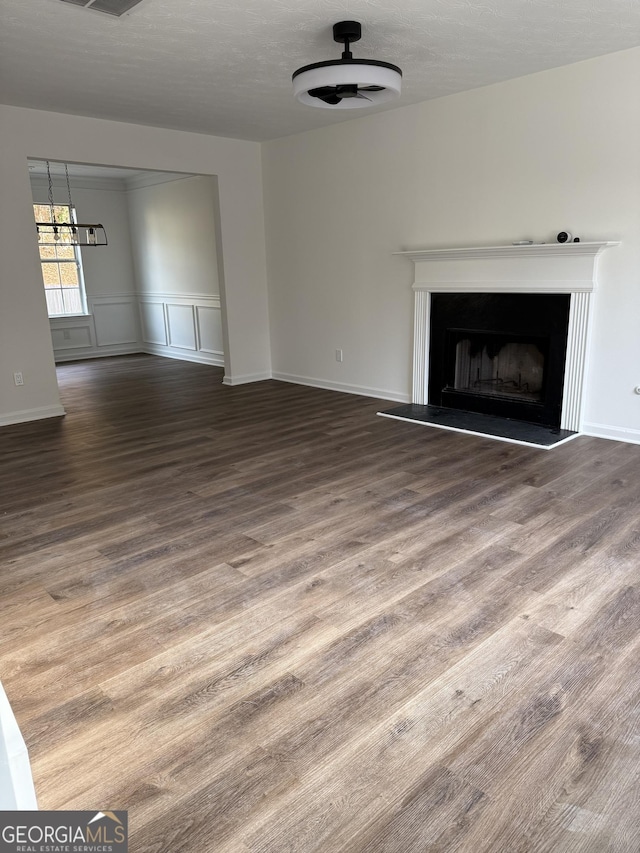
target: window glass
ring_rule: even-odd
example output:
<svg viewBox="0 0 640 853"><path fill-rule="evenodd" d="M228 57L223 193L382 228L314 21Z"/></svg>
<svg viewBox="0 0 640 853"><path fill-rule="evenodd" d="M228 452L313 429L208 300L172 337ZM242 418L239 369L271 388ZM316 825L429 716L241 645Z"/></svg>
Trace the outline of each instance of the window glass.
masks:
<svg viewBox="0 0 640 853"><path fill-rule="evenodd" d="M58 241L51 245L39 245L42 274L49 316L61 316L85 313L85 299L80 252L78 247L69 244L70 238L68 227L58 230ZM49 204L33 204L35 221L39 223L52 223L49 227L40 227L41 238L48 242L55 239L54 223L70 223L76 219L68 205L54 205L53 210Z"/></svg>

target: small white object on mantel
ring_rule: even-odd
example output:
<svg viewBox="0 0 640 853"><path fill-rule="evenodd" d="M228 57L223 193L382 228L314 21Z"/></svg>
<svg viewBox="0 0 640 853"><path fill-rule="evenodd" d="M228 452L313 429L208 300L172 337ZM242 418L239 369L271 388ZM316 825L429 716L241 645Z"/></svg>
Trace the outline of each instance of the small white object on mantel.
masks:
<svg viewBox="0 0 640 853"><path fill-rule="evenodd" d="M565 244L550 243L498 246L431 249L397 252L392 254L413 260L415 266L414 293L413 383L412 402L421 405L428 403L430 313L431 293L552 293L571 294L561 428L579 432L583 423L584 396L591 309L591 295L596 285L597 258L606 248L618 246L620 241L591 241Z"/></svg>

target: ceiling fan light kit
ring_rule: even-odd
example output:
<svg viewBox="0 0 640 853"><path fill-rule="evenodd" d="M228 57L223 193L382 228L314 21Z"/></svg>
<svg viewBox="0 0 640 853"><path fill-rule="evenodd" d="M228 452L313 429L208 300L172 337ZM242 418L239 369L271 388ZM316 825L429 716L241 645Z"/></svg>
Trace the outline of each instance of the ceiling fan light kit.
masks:
<svg viewBox="0 0 640 853"><path fill-rule="evenodd" d="M399 96L401 92L402 70L393 64L377 60L353 59L349 45L361 38L361 24L353 21L345 21L333 25L333 37L336 42L345 44L341 59L314 63L300 68L292 75L294 95L298 101L311 106L334 109L350 109L374 106Z"/></svg>

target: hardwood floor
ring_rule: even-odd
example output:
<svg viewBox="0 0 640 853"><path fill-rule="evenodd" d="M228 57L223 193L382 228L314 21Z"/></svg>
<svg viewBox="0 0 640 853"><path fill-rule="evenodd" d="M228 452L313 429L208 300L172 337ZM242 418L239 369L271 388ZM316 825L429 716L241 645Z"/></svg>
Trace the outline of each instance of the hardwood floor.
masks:
<svg viewBox="0 0 640 853"><path fill-rule="evenodd" d="M549 453L376 417L381 401L275 382L225 388L220 369L143 355L64 365L58 372L67 418L0 429L0 675L30 751L40 808L129 809L132 853L595 853L640 851L640 447L582 437Z"/></svg>

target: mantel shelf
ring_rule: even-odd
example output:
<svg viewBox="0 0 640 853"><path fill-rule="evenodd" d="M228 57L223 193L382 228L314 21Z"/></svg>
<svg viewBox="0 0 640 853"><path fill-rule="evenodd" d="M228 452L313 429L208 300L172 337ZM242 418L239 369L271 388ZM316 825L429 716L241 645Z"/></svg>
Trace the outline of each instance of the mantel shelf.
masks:
<svg viewBox="0 0 640 853"><path fill-rule="evenodd" d="M584 255L595 256L607 248L619 245L619 241L592 241L586 242L560 244L556 243L541 243L537 244L476 247L466 247L431 249L394 252L394 255L406 257L415 262L453 260L524 257L572 256Z"/></svg>

